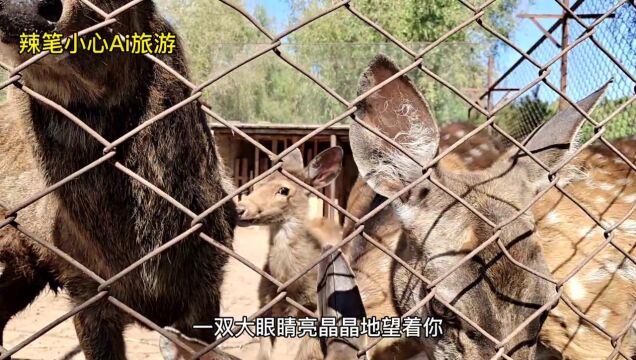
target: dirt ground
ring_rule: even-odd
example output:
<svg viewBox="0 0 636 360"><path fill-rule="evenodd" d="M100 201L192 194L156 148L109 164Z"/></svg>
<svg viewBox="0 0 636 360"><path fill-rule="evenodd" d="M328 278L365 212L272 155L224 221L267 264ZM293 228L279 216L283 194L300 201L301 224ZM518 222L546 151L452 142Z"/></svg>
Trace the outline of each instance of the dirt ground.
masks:
<svg viewBox="0 0 636 360"><path fill-rule="evenodd" d="M65 295L54 296L50 291L42 295L26 310L14 318L7 326L5 333L5 348L11 348L27 338L67 311L71 308ZM236 318L250 315L258 310L257 285L261 276L232 258L227 268L228 274L224 283L222 309L222 316L232 316ZM79 350L72 319L68 319L17 353L13 358L20 360L79 360L85 358ZM268 247L267 237L265 229L260 227L237 228L234 247L239 254L261 267L264 265ZM134 325L130 327L125 334L128 358L132 360L140 359L157 360L163 359L159 351L159 334ZM243 359L255 359L259 347L258 340L244 335L238 338L231 338L221 345L222 349ZM279 360L293 359L298 345L298 340L278 339L274 351L273 358Z"/></svg>

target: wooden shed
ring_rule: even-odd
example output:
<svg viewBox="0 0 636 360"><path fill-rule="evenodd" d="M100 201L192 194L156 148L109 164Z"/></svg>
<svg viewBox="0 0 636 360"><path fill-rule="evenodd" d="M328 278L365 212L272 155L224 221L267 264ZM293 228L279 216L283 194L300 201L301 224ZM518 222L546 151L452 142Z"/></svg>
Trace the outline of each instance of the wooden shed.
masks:
<svg viewBox="0 0 636 360"><path fill-rule="evenodd" d="M271 162L268 156L252 144L226 126L219 124L212 124L211 126L219 152L224 162L228 172L233 178L236 186L241 186L271 167ZM308 140L300 147L306 164L317 154L331 146L339 145L344 151L343 170L335 182L321 191L329 198L334 200L345 209L349 190L359 174L353 158L349 144L348 132L350 128L346 125L335 125L319 133ZM322 125L281 124L261 123L252 124L244 123L232 123L238 128L268 149L277 154L301 139L316 129ZM344 219L337 211L321 201L314 201L315 206L320 207L317 211L322 210L322 215L336 220L341 223Z"/></svg>

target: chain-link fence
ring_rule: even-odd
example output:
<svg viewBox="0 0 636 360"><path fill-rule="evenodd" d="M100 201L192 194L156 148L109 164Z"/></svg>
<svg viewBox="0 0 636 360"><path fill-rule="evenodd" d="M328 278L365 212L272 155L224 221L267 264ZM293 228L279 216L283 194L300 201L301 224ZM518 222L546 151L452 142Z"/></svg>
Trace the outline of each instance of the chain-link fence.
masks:
<svg viewBox="0 0 636 360"><path fill-rule="evenodd" d="M611 30L604 30L612 14L635 11L633 3L627 0L614 1L606 7L593 9L599 16L589 23L580 19L574 10L555 0L576 23L576 38L566 47L550 52L541 52L546 58L525 52L487 23L482 17L497 0L475 2L457 0L469 14L464 21L421 49L414 50L357 10L355 1L345 0L331 5L278 34L272 34L244 9L230 2L221 1L253 24L271 43L266 47L200 84L195 84L154 55L144 55L147 62L166 71L179 81L189 93L178 103L167 106L141 123L136 123L122 136L110 140L60 105L29 87L24 72L47 60L49 52L43 52L15 66L2 65L9 75L0 88L12 86L18 91L62 114L88 139L100 142L104 154L38 193L6 211L6 217L0 224L3 231L12 228L29 237L36 243L54 253L99 285L94 296L10 349L0 348L0 359L7 359L60 323L101 301L105 301L190 351L192 358L198 358L216 348L231 336L222 336L196 352L181 339L152 321L110 292L110 286L169 249L196 236L203 240L202 246L209 246L241 262L275 286L278 295L269 303L247 318L251 320L262 315L279 302L286 302L300 312L313 317L318 315L288 296L289 288L319 263L347 244L360 237L389 256L398 268L410 273L426 291L411 309L400 314L404 317L417 313L434 299L447 311L454 314L479 337L483 347L492 349L493 358L513 358L508 353L511 340L547 311L563 303L578 315L579 319L601 334L613 351L602 356L630 358L631 353L622 342L636 319L631 313L617 314L623 321L618 332L608 332L600 321L591 318L564 295L564 289L581 269L605 248L613 248L623 254L630 265L635 262L631 250L619 246L615 238L621 226L633 223L636 204L632 199L622 218L610 224L596 216L560 182L559 171L596 140L632 171L636 171L633 159L622 153L604 135L615 119L633 109L634 66L629 53L615 53L604 42L634 41L632 36L608 40L601 34L617 34ZM168 202L191 220L178 236L168 239L120 272L106 276L78 262L47 239L42 239L20 224L20 211L61 188L74 186L73 179L86 176L100 167L111 167ZM279 172L335 208L355 225L353 232L285 282L277 279L247 260L221 241L201 232L202 223L212 214L239 194L275 172ZM262 174L223 197L203 211L194 212L164 190L123 165L117 148L144 134L144 129L168 127L170 115L195 103L197 112L233 130L271 158L272 166ZM265 54L273 54L342 105L344 110L294 144L276 154L248 136L212 108L198 101L204 89L212 87L224 77ZM361 217L355 216L283 168L282 159L318 133L345 120L351 121L388 144L418 165L421 176L389 197L372 211ZM470 216L482 221L489 235L436 279L427 279L418 268L408 264L365 230L365 223L425 181L452 197ZM345 13L362 21L408 55L409 63L351 99L347 99L311 74L310 70L296 64L289 55L280 50L284 38L336 11ZM404 75L412 73L423 74L462 100L485 120L474 130L466 134L456 143L423 163L393 137L354 116L374 94L390 87ZM498 217L480 211L461 194L456 194L435 177L433 169L456 147L485 128L506 139L545 171L541 176L550 185L535 194L509 217L501 221L493 220ZM556 293L508 333L494 336L492 329L480 324L437 293L440 284L491 246L501 249L500 254L525 273L553 284ZM556 280L517 261L501 239L507 225L519 219L549 191L555 190L571 201L602 230L603 240L581 259L581 263L563 277ZM526 80L508 84L516 89L490 106L485 106L463 92L454 84L427 67L426 57L452 36L468 27L477 28L517 51L531 71L523 72ZM516 101L529 94L537 86L547 87L560 99L571 106L570 115L580 114L594 131L579 151L568 154L563 164L550 168L498 123L498 116ZM602 55L603 61L617 68L619 90L610 90L609 98L622 97L609 111L599 112L601 118L594 119L575 102L607 79L600 74L580 88L576 86L578 77L572 77L568 93L561 92L552 68L566 52L571 56L570 69L584 72L588 68L576 61L576 52L581 50L584 58L592 50ZM143 4L144 0L135 0L109 12L102 10L97 2L78 0L104 19L79 32L79 36L108 29ZM375 339L356 351L361 357L381 340ZM116 224L100 224L98 208L89 220L105 228ZM633 278L624 292L633 293ZM504 310L489 309L492 316ZM175 164L158 164L173 169Z"/></svg>
<svg viewBox="0 0 636 360"><path fill-rule="evenodd" d="M629 100L633 92L634 45L633 41L636 16L632 8L626 7L617 9L608 20L596 27L591 41L585 41L568 53L568 58L565 64L559 59L552 66L548 79L568 95L574 98L580 98L602 84L607 79L612 77L615 81L609 94L592 117L599 119L606 117ZM574 1L571 7L577 14L584 16L579 18L567 17L554 19L552 26L545 30L549 35L543 35L527 52L541 63L547 63L562 51L564 35L562 29L566 28L566 41L574 41L584 35L589 24L614 4L608 1ZM510 122L515 122L509 131L522 137L555 112L562 100L559 95L544 84L539 83L526 94L515 101L503 116ZM514 90L522 87L532 81L536 75L536 69L533 64L521 57L517 62L502 71L502 76L496 79L491 87L492 91L482 94L483 99L490 96L495 104L506 99ZM636 107L629 102L608 127L605 135L609 140L634 134L636 112ZM585 133L588 139L592 134L592 127L586 127ZM518 21L531 21L528 19L521 19ZM524 119L521 121L512 120L518 118Z"/></svg>

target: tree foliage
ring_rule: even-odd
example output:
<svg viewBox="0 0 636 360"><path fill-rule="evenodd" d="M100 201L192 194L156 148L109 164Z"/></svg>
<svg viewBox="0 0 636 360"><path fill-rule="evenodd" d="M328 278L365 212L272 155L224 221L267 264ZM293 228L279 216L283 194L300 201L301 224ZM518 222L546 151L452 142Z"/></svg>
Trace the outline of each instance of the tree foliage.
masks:
<svg viewBox="0 0 636 360"><path fill-rule="evenodd" d="M269 52L226 76L206 89L205 98L225 119L249 122L265 121L278 122L323 123L342 113L347 108L312 81ZM357 18L344 8L340 9L302 28L283 39L284 44L279 48L282 54L348 101L355 98L358 78L371 59L378 53L383 53L395 59L401 67L414 61L411 56L386 40L381 34ZM184 39L192 67L192 77L195 82L200 83L222 72L233 65L265 49L270 41L251 24L231 9L217 1L181 0L158 0L158 6L176 27ZM352 3L355 8L388 31L415 51L419 51L471 16L471 12L455 0L416 1L412 0L360 0ZM492 39L474 25L459 32L425 55L424 64L429 69L461 90L483 88L485 81L485 53L493 47ZM419 71L410 73L425 93L441 122L466 117L468 106L456 95ZM501 0L489 7L484 19L499 31L506 34L512 26L512 11L518 0ZM330 6L332 2L321 0L290 1L291 16L288 25L292 25ZM271 16L261 7L252 11L266 28L273 23Z"/></svg>

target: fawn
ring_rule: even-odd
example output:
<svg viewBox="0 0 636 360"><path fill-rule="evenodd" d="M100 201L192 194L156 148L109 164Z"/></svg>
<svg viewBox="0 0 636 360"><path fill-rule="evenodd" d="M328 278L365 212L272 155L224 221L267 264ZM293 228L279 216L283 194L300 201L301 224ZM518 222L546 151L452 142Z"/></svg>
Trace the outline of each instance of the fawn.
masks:
<svg viewBox="0 0 636 360"><path fill-rule="evenodd" d="M239 226L264 225L269 226L269 236L270 248L264 270L283 283L300 272L319 257L323 246L337 243L341 238L341 230L338 224L324 218L307 219L310 192L278 171L254 185L253 191L238 203ZM327 186L339 175L342 166L343 150L339 147L331 147L318 155L304 168L302 154L297 148L283 159L282 169L290 173L308 185L317 189ZM314 267L311 271L296 281L286 290L289 297L312 311L316 310L317 267ZM304 339L296 359L321 358L319 343L314 339ZM264 306L277 296L277 287L266 279L262 278L259 285L260 305ZM298 309L286 303L280 302L273 306L268 315L275 317L298 316ZM275 337L263 337L260 342L259 359L270 359Z"/></svg>

